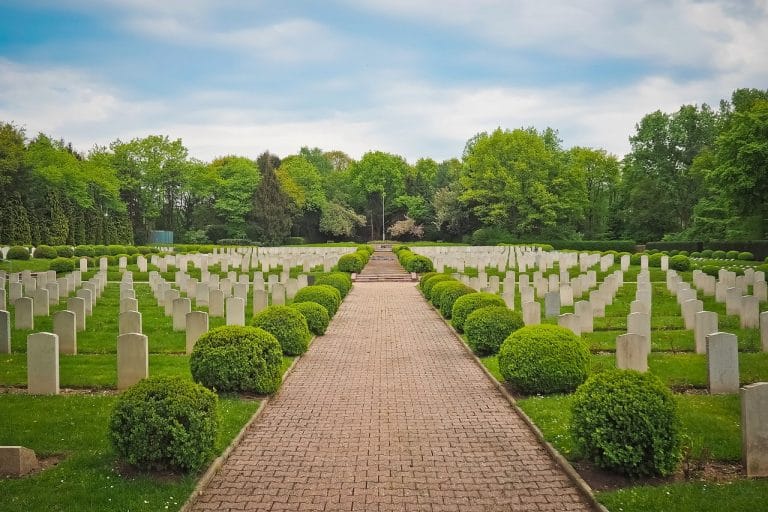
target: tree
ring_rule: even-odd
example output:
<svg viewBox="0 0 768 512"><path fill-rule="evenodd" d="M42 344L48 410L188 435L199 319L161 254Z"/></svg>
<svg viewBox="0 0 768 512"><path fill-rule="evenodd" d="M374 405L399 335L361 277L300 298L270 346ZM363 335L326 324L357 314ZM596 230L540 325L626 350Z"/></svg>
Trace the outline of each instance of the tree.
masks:
<svg viewBox="0 0 768 512"><path fill-rule="evenodd" d="M461 198L485 225L504 228L520 237L545 235L557 229L558 217L557 196L550 188L551 175L558 172L558 156L552 145L552 141L532 130L517 129L512 131L506 131L499 128L490 134L480 132L467 143L464 154L465 169L460 181L464 189Z"/></svg>
<svg viewBox="0 0 768 512"><path fill-rule="evenodd" d="M386 224L386 217L399 209L396 199L404 193L404 180L409 168L406 162L402 157L379 151L366 153L359 162L354 163L350 168L350 178L353 184L357 203L371 220L371 238L375 240L382 232L382 221Z"/></svg>
<svg viewBox="0 0 768 512"><path fill-rule="evenodd" d="M671 115L659 111L646 115L636 127L636 134L630 137L631 151L624 159L624 183L627 203L626 208L629 235L641 240L659 240L667 233L675 233L686 229L690 223L694 206L700 197L701 183L689 171L694 158L704 149L713 145L717 129L717 115L704 103L701 107L686 105Z"/></svg>
<svg viewBox="0 0 768 512"><path fill-rule="evenodd" d="M333 202L329 202L324 205L320 218L319 227L321 232L336 238L345 239L351 239L356 228L365 224L365 217L356 213L351 209L342 205Z"/></svg>
<svg viewBox="0 0 768 512"><path fill-rule="evenodd" d="M590 240L601 239L607 236L610 228L610 213L620 175L619 162L615 156L607 154L605 150L579 147L574 147L569 150L567 155L568 167L580 182L584 183L583 193L587 196L577 198L584 206L583 219L576 228L583 233L584 238Z"/></svg>
<svg viewBox="0 0 768 512"><path fill-rule="evenodd" d="M282 189L275 171L280 165L280 158L265 151L257 160L257 164L261 173L261 180L253 196L253 206L248 216L246 230L248 237L265 245L279 245L289 236L295 212L291 199Z"/></svg>
<svg viewBox="0 0 768 512"><path fill-rule="evenodd" d="M226 226L228 231L227 235L231 238L244 238L246 234L246 216L252 209L252 199L261 180L261 175L258 167L255 162L245 157L227 156L214 160L210 165L214 187L212 191L214 197L213 206L216 212Z"/></svg>
<svg viewBox="0 0 768 512"><path fill-rule="evenodd" d="M753 216L758 227L756 236L761 238L768 233L768 157L768 100L758 98L733 112L726 124L725 128L718 138L715 147L715 165L713 171L713 176L741 215Z"/></svg>

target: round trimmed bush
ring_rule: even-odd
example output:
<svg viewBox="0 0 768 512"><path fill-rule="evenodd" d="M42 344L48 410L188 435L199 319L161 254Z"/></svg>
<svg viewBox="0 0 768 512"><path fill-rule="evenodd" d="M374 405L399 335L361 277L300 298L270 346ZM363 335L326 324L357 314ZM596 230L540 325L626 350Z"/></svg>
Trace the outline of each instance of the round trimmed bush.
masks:
<svg viewBox="0 0 768 512"><path fill-rule="evenodd" d="M634 266L639 266L641 263L641 257L643 253L635 253L630 256L630 264Z"/></svg>
<svg viewBox="0 0 768 512"><path fill-rule="evenodd" d="M451 289L457 289L456 284L464 284L452 277L447 280L441 281L434 285L430 291L430 301L435 307L439 309L442 303L442 295L444 291Z"/></svg>
<svg viewBox="0 0 768 512"><path fill-rule="evenodd" d="M726 257L726 252L721 250L716 250L712 252L711 257L714 259L725 259Z"/></svg>
<svg viewBox="0 0 768 512"><path fill-rule="evenodd" d="M704 265L701 270L706 274L710 276L717 277L719 276L719 271L720 267L712 265Z"/></svg>
<svg viewBox="0 0 768 512"><path fill-rule="evenodd" d="M420 276L419 283L419 288L423 290L425 282L432 277L436 276L434 275L439 275L439 273L435 272L428 272Z"/></svg>
<svg viewBox="0 0 768 512"><path fill-rule="evenodd" d="M74 255L78 257L95 257L95 251L93 247L88 245L77 245L74 250Z"/></svg>
<svg viewBox="0 0 768 512"><path fill-rule="evenodd" d="M118 398L109 422L109 439L120 457L130 464L145 469L190 472L201 468L213 454L219 425L217 406L218 398L214 393L200 385L178 377L160 376L142 380L121 394Z"/></svg>
<svg viewBox="0 0 768 512"><path fill-rule="evenodd" d="M485 292L474 292L459 297L454 303L451 316L451 322L454 328L459 332L463 332L466 319L472 312L480 308L491 306L505 306L505 302L500 296Z"/></svg>
<svg viewBox="0 0 768 512"><path fill-rule="evenodd" d="M659 253L655 253L657 254L650 255L648 259L648 263L649 267L661 268L661 262L663 254Z"/></svg>
<svg viewBox="0 0 768 512"><path fill-rule="evenodd" d="M50 262L49 269L57 272L58 273L65 273L72 272L76 266L72 260L73 259L60 257L54 259Z"/></svg>
<svg viewBox="0 0 768 512"><path fill-rule="evenodd" d="M681 271L686 271L690 270L691 266L690 260L687 256L678 254L678 255L671 257L669 261L669 268L674 270Z"/></svg>
<svg viewBox="0 0 768 512"><path fill-rule="evenodd" d="M701 257L704 258L711 258L713 254L713 251L710 249L705 249L701 251Z"/></svg>
<svg viewBox="0 0 768 512"><path fill-rule="evenodd" d="M341 294L337 289L329 285L319 284L321 285L313 285L305 287L298 291L295 296L293 302L297 303L310 301L315 302L326 308L330 319L335 315L341 303Z"/></svg>
<svg viewBox="0 0 768 512"><path fill-rule="evenodd" d="M658 475L665 476L674 473L681 459L680 425L673 395L659 378L649 373L614 369L592 375L573 395L571 431L574 441L586 457L601 467L634 476Z"/></svg>
<svg viewBox="0 0 768 512"><path fill-rule="evenodd" d="M25 247L21 246L11 246L6 255L6 259L11 260L29 260L30 256L29 250Z"/></svg>
<svg viewBox="0 0 768 512"><path fill-rule="evenodd" d="M755 259L753 253L745 251L744 252L740 252L738 255L738 259L740 260L747 261L754 261Z"/></svg>
<svg viewBox="0 0 768 512"><path fill-rule="evenodd" d="M422 291L424 295L427 300L431 300L432 296L432 290L434 286L441 282L448 281L455 281L455 279L449 275L445 274L436 274L430 278L425 281L422 287Z"/></svg>
<svg viewBox="0 0 768 512"><path fill-rule="evenodd" d="M702 253L697 251L695 251L690 254L691 259L692 258L700 258L702 257Z"/></svg>
<svg viewBox="0 0 768 512"><path fill-rule="evenodd" d="M325 332L329 324L330 318L326 309L318 303L307 301L308 302L293 303L288 307L290 307L300 312L306 320L310 333L317 335L323 335Z"/></svg>
<svg viewBox="0 0 768 512"><path fill-rule="evenodd" d="M247 326L223 326L211 330L201 336L197 341L190 357L190 367L193 379L209 388L220 392L243 391L265 394L274 393L279 387L282 380L282 350L275 336L259 328Z"/></svg>
<svg viewBox="0 0 768 512"><path fill-rule="evenodd" d="M303 354L307 350L311 336L307 321L302 313L295 309L284 305L271 305L253 316L251 324L255 327L261 328L270 333L278 340L284 354L293 356Z"/></svg>
<svg viewBox="0 0 768 512"><path fill-rule="evenodd" d="M57 255L56 249L48 245L40 245L35 248L33 256L36 259L56 259Z"/></svg>
<svg viewBox="0 0 768 512"><path fill-rule="evenodd" d="M524 327L514 332L503 342L499 352L499 368L503 376L513 387L526 394L546 394L572 391L586 379L589 361L589 353L586 343L566 328L554 325L543 324Z"/></svg>
<svg viewBox="0 0 768 512"><path fill-rule="evenodd" d="M431 260L425 256L421 255L413 255L407 262L404 266L407 272L413 272L420 273L431 272L435 269Z"/></svg>
<svg viewBox="0 0 768 512"><path fill-rule="evenodd" d="M522 316L518 312L511 310L505 306L490 306L477 309L468 316L464 324L464 329L469 346L476 355L483 356L497 353L505 339L523 326Z"/></svg>
<svg viewBox="0 0 768 512"><path fill-rule="evenodd" d="M70 246L64 245L54 246L54 248L58 257L68 258L72 258L74 255L74 249Z"/></svg>
<svg viewBox="0 0 768 512"><path fill-rule="evenodd" d="M689 252L685 250L682 250L678 252L678 255L687 256L689 256Z"/></svg>
<svg viewBox="0 0 768 512"><path fill-rule="evenodd" d="M364 262L361 256L356 253L352 253L341 256L338 261L338 267L339 271L350 273L357 273L361 271L364 266Z"/></svg>
<svg viewBox="0 0 768 512"><path fill-rule="evenodd" d="M352 281L350 275L344 272L332 272L327 274L322 275L315 279L315 285L321 285L319 284L329 285L337 289L340 293L342 298L346 297L352 286Z"/></svg>
<svg viewBox="0 0 768 512"><path fill-rule="evenodd" d="M452 310L456 300L462 296L476 292L476 290L459 281L455 282L450 281L446 281L444 289L440 291L439 304L440 314L446 319L450 319L452 314ZM433 292L433 300L436 294Z"/></svg>
<svg viewBox="0 0 768 512"><path fill-rule="evenodd" d="M738 258L739 252L735 250L731 250L726 252L726 259L730 259L734 260Z"/></svg>

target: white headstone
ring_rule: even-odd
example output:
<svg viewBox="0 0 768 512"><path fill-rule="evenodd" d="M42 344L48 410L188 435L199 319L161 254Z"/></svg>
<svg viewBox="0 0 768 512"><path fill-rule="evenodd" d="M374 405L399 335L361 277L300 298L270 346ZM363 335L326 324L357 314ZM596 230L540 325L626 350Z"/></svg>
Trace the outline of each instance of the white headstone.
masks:
<svg viewBox="0 0 768 512"><path fill-rule="evenodd" d="M118 390L124 390L149 376L148 367L148 340L147 336L136 333L129 333L118 336L117 341L117 374L118 378L117 386Z"/></svg>
<svg viewBox="0 0 768 512"><path fill-rule="evenodd" d="M710 394L722 394L737 393L739 389L738 341L736 335L720 332L706 335L707 344L708 386Z"/></svg>
<svg viewBox="0 0 768 512"><path fill-rule="evenodd" d="M55 313L53 317L53 330L58 338L59 353L73 355L77 354L76 316L74 312L66 310L62 310Z"/></svg>
<svg viewBox="0 0 768 512"><path fill-rule="evenodd" d="M28 335L27 340L27 370L28 390L29 394L52 395L59 395L59 356L58 337L52 333L41 332Z"/></svg>
<svg viewBox="0 0 768 512"><path fill-rule="evenodd" d="M630 333L621 335L616 338L616 366L620 369L630 369L645 373L648 369L648 355L647 348L648 344L643 336L635 333Z"/></svg>
<svg viewBox="0 0 768 512"><path fill-rule="evenodd" d="M207 332L209 328L208 314L201 311L191 311L186 318L186 353L190 355L194 347L194 346L201 335Z"/></svg>
<svg viewBox="0 0 768 512"><path fill-rule="evenodd" d="M747 477L764 477L768 476L768 423L768 382L759 382L742 387L740 391L742 436L742 458Z"/></svg>
<svg viewBox="0 0 768 512"><path fill-rule="evenodd" d="M131 310L123 312L119 316L119 329L118 331L119 335L131 333L136 333L140 334L143 332L142 327L142 316L140 312Z"/></svg>
<svg viewBox="0 0 768 512"><path fill-rule="evenodd" d="M34 306L33 299L29 297L21 297L14 302L15 312L14 326L16 329L33 330L34 328L34 321L33 308Z"/></svg>
<svg viewBox="0 0 768 512"><path fill-rule="evenodd" d="M173 303L173 331L184 331L186 327L186 317L187 313L191 312L191 299L183 297L175 299Z"/></svg>
<svg viewBox="0 0 768 512"><path fill-rule="evenodd" d="M230 297L226 299L226 325L230 325L245 326L245 302L242 298L236 297Z"/></svg>

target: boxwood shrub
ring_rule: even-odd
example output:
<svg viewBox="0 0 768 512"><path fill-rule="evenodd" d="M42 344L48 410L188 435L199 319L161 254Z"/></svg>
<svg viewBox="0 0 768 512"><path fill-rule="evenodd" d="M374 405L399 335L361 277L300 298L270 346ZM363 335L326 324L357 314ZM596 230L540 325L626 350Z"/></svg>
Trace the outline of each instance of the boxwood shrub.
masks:
<svg viewBox="0 0 768 512"><path fill-rule="evenodd" d="M75 268L75 262L70 258L66 258L60 257L54 259L50 262L49 269L57 272L58 273L65 273L72 272Z"/></svg>
<svg viewBox="0 0 768 512"><path fill-rule="evenodd" d="M329 285L320 284L308 286L303 288L297 292L293 300L294 303L306 302L308 301L315 302L326 308L330 318L334 316L338 309L341 303L341 294L337 289Z"/></svg>
<svg viewBox="0 0 768 512"><path fill-rule="evenodd" d="M543 324L523 327L514 332L503 342L499 352L499 368L505 380L518 390L527 394L546 394L572 391L586 379L589 362L589 353L586 343L566 328L554 325Z"/></svg>
<svg viewBox="0 0 768 512"><path fill-rule="evenodd" d="M11 260L27 260L30 258L30 254L29 250L25 247L21 246L11 246L6 255L6 259Z"/></svg>
<svg viewBox="0 0 768 512"><path fill-rule="evenodd" d="M661 266L661 262L663 254L659 253L651 255L650 255L648 259L648 263L649 267L660 268Z"/></svg>
<svg viewBox="0 0 768 512"><path fill-rule="evenodd" d="M89 257L93 258L96 254L94 248L89 245L77 245L74 250L74 255L78 257Z"/></svg>
<svg viewBox="0 0 768 512"><path fill-rule="evenodd" d="M414 254L407 262L404 266L405 270L408 272L422 273L434 271L434 267L432 261L427 257L422 255L418 255Z"/></svg>
<svg viewBox="0 0 768 512"><path fill-rule="evenodd" d="M522 316L518 312L511 310L505 306L490 306L477 309L468 316L464 324L464 329L469 346L476 355L483 356L497 353L504 340L523 326Z"/></svg>
<svg viewBox="0 0 768 512"><path fill-rule="evenodd" d="M219 425L217 406L218 398L214 393L200 385L178 377L159 376L143 380L122 393L118 398L109 422L109 438L119 456L129 464L144 469L190 472L201 468L213 454Z"/></svg>
<svg viewBox="0 0 768 512"><path fill-rule="evenodd" d="M310 332L315 335L323 335L327 329L329 324L330 318L326 309L318 303L309 301L305 302L293 303L289 306L295 309L301 313L305 318Z"/></svg>
<svg viewBox="0 0 768 512"><path fill-rule="evenodd" d="M669 261L669 268L678 271L688 271L691 267L691 263L689 257L684 255L678 254L678 255L671 257Z"/></svg>
<svg viewBox="0 0 768 512"><path fill-rule="evenodd" d="M711 257L713 259L725 259L726 257L726 252L721 250L716 250L712 252Z"/></svg>
<svg viewBox="0 0 768 512"><path fill-rule="evenodd" d="M459 332L463 332L465 322L469 314L478 309L490 306L505 306L505 302L500 296L486 292L473 292L459 297L454 303L451 316L451 322L454 328Z"/></svg>
<svg viewBox="0 0 768 512"><path fill-rule="evenodd" d="M48 245L38 245L35 249L33 257L37 259L54 259L58 256L55 248Z"/></svg>
<svg viewBox="0 0 768 512"><path fill-rule="evenodd" d="M55 250L58 257L69 258L74 257L74 251L72 247L67 245L59 245L54 247Z"/></svg>
<svg viewBox="0 0 768 512"><path fill-rule="evenodd" d="M678 418L675 399L659 378L649 373L640 373L635 371L614 369L592 375L576 392L573 398L571 431L575 443L584 456L601 467L634 476L667 475L674 473L681 459L680 423Z"/></svg>
<svg viewBox="0 0 768 512"><path fill-rule="evenodd" d="M432 277L439 274L440 273L434 272L427 272L420 276L419 283L419 288L423 290L425 282Z"/></svg>
<svg viewBox="0 0 768 512"><path fill-rule="evenodd" d="M448 281L456 281L452 276L445 274L437 274L426 280L422 286L422 291L424 295L427 300L431 300L432 296L432 290L434 286L441 282Z"/></svg>
<svg viewBox="0 0 768 512"><path fill-rule="evenodd" d="M315 285L329 285L337 289L340 293L342 298L346 297L352 286L352 281L350 275L344 272L331 272L326 274L321 275L315 279Z"/></svg>
<svg viewBox="0 0 768 512"><path fill-rule="evenodd" d="M307 321L302 313L295 309L284 305L271 305L254 315L251 322L253 326L263 329L273 335L278 341L284 354L293 356L303 354L307 350L311 336Z"/></svg>
<svg viewBox="0 0 768 512"><path fill-rule="evenodd" d="M743 251L745 252L740 252L738 255L738 259L744 261L753 261L755 260L754 256L751 252Z"/></svg>
<svg viewBox="0 0 768 512"><path fill-rule="evenodd" d="M346 254L340 257L338 261L338 267L339 271L350 273L359 273L364 267L365 263L362 257L357 253Z"/></svg>
<svg viewBox="0 0 768 512"><path fill-rule="evenodd" d="M739 251L734 250L730 250L726 252L726 259L732 259L734 260L738 258L739 252Z"/></svg>
<svg viewBox="0 0 768 512"><path fill-rule="evenodd" d="M701 270L706 274L717 278L719 275L720 266L708 265L704 265Z"/></svg>
<svg viewBox="0 0 768 512"><path fill-rule="evenodd" d="M196 343L190 358L190 369L194 380L218 392L243 391L265 394L272 393L278 389L282 380L282 350L278 341L273 335L259 328L246 326L222 326L211 330L201 336Z"/></svg>
<svg viewBox="0 0 768 512"><path fill-rule="evenodd" d="M441 315L446 319L450 319L452 314L452 310L455 302L459 297L476 292L476 290L459 281L455 282L450 281L446 281L444 289L439 293L439 305L435 304L440 310ZM433 300L437 294L433 293ZM437 285L442 287L442 284ZM433 292L436 291L433 287Z"/></svg>
<svg viewBox="0 0 768 512"><path fill-rule="evenodd" d="M706 249L701 251L701 257L704 258L711 258L713 254L713 250L709 249Z"/></svg>

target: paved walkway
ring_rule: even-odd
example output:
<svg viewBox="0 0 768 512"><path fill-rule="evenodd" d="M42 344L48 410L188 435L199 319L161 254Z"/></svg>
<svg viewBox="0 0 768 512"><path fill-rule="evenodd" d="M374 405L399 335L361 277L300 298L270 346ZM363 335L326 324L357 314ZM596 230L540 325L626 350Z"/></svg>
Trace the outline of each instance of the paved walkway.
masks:
<svg viewBox="0 0 768 512"><path fill-rule="evenodd" d="M479 369L436 314L422 299L413 283L356 283L325 335L316 340L273 399L196 502L193 510L384 510L401 511L590 510L588 503L538 442L531 431Z"/></svg>

